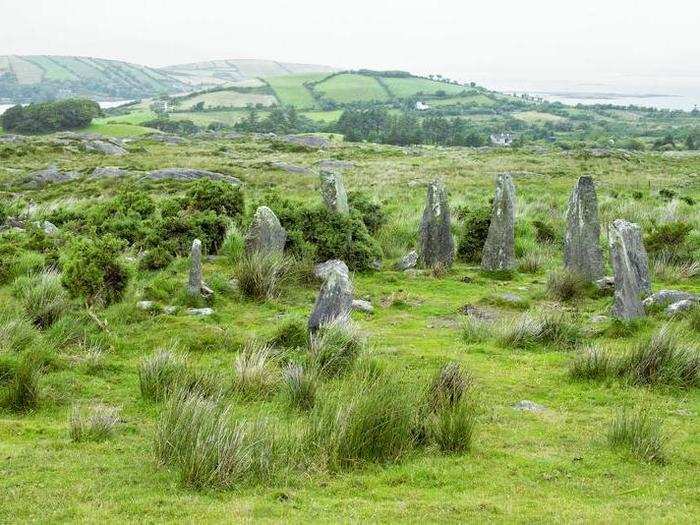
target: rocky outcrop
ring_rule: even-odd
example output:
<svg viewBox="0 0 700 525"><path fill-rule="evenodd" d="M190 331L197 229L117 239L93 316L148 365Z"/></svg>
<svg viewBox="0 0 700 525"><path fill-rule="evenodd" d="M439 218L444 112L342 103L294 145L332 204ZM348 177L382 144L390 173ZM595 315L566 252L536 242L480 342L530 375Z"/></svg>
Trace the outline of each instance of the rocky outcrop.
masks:
<svg viewBox="0 0 700 525"><path fill-rule="evenodd" d="M68 182L79 178L80 174L73 171L60 171L56 165L52 165L46 169L32 172L25 177L25 183L30 186L35 187L40 187L48 184Z"/></svg>
<svg viewBox="0 0 700 525"><path fill-rule="evenodd" d="M505 271L515 269L516 263L514 248L515 244L515 209L516 203L515 190L510 173L499 174L497 179L490 224L487 239L483 248L481 266L485 271Z"/></svg>
<svg viewBox="0 0 700 525"><path fill-rule="evenodd" d="M644 309L641 298L650 292L647 255L642 242L641 228L637 225L621 219L617 219L610 225L609 234L610 255L614 273L615 285L613 315L620 319L632 319L644 316Z"/></svg>
<svg viewBox="0 0 700 525"><path fill-rule="evenodd" d="M324 149L330 146L330 141L322 137L311 135L288 135L277 138L279 141L309 149Z"/></svg>
<svg viewBox="0 0 700 525"><path fill-rule="evenodd" d="M451 224L450 213L446 190L442 182L437 180L429 183L427 191L426 202L420 226L419 237L420 244L418 258L421 265L427 268L432 268L440 265L448 269L452 264L454 257L454 242L451 232Z"/></svg>
<svg viewBox="0 0 700 525"><path fill-rule="evenodd" d="M658 307L664 307L677 302L685 300L693 301L697 302L700 301L700 296L698 295L683 291L669 290L664 289L657 292L644 299L643 304L645 308Z"/></svg>
<svg viewBox="0 0 700 525"><path fill-rule="evenodd" d="M285 230L281 225L277 217L271 209L265 206L261 206L256 211L245 239L245 250L248 255L258 252L269 253L276 253L280 254L283 252L287 235Z"/></svg>
<svg viewBox="0 0 700 525"><path fill-rule="evenodd" d="M121 168L117 167L98 167L93 170L89 178L96 178L94 179L105 178L115 178L122 177L127 175L127 171Z"/></svg>
<svg viewBox="0 0 700 525"><path fill-rule="evenodd" d="M188 181L206 179L216 181L224 181L234 185L240 185L241 181L235 177L205 170L188 168L167 168L148 172L145 177L146 179L157 180L175 180Z"/></svg>
<svg viewBox="0 0 700 525"><path fill-rule="evenodd" d="M342 177L339 173L326 170L321 170L320 177L320 187L323 200L327 208L333 212L345 215L349 214L349 207L345 188Z"/></svg>
<svg viewBox="0 0 700 525"><path fill-rule="evenodd" d="M600 233L600 227L598 217L598 207L595 187L591 177L580 177L570 197L567 215L567 224L565 238L565 264L566 268L580 275L590 282L600 279L603 274L603 265L602 254L599 243Z"/></svg>
<svg viewBox="0 0 700 525"><path fill-rule="evenodd" d="M347 266L342 261L334 260L317 266L316 275L324 279L308 322L309 330L314 334L321 326L333 322L343 322L349 319L353 301L353 289Z"/></svg>
<svg viewBox="0 0 700 525"><path fill-rule="evenodd" d="M305 167L286 163L284 162L275 161L270 164L272 168L276 169L290 173L295 173L304 174L309 173L309 169Z"/></svg>
<svg viewBox="0 0 700 525"><path fill-rule="evenodd" d="M126 154L129 152L120 145L114 143L114 142L103 140L92 140L84 142L83 146L86 151L98 153L105 155L116 156L121 156Z"/></svg>

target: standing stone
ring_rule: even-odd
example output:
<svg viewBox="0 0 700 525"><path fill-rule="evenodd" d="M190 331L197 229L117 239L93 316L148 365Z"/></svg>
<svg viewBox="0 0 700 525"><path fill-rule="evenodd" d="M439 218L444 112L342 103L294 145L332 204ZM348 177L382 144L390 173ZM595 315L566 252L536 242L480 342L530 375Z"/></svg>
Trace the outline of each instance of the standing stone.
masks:
<svg viewBox="0 0 700 525"><path fill-rule="evenodd" d="M487 239L483 248L481 267L487 271L501 271L513 269L516 265L514 249L515 243L515 190L510 173L502 173L497 178L492 213Z"/></svg>
<svg viewBox="0 0 700 525"><path fill-rule="evenodd" d="M428 186L426 203L420 227L420 241L419 258L422 265L430 268L441 265L448 269L452 264L454 257L454 243L450 228L450 212L445 188L442 182L437 180L431 182Z"/></svg>
<svg viewBox="0 0 700 525"><path fill-rule="evenodd" d="M591 177L583 176L578 181L570 197L567 215L567 226L565 238L565 264L566 268L579 274L591 283L603 277L603 265L602 254L599 243L600 231L597 198L594 184Z"/></svg>
<svg viewBox="0 0 700 525"><path fill-rule="evenodd" d="M347 266L342 261L334 260L323 264L318 268L317 275L324 279L308 323L309 330L314 333L323 325L336 321L345 321L349 319L353 301L353 289Z"/></svg>
<svg viewBox="0 0 700 525"><path fill-rule="evenodd" d="M285 230L272 210L266 206L262 206L257 208L252 222L245 239L245 244L246 254L250 255L255 252L274 253L280 254L283 252L287 235Z"/></svg>
<svg viewBox="0 0 700 525"><path fill-rule="evenodd" d="M650 292L650 285L647 255L642 242L640 226L618 218L609 226L609 238L610 254L614 272L615 285L613 315L621 319L631 319L644 316L644 310L642 298Z"/></svg>
<svg viewBox="0 0 700 525"><path fill-rule="evenodd" d="M346 191L343 182L341 173L325 170L321 170L320 179L322 196L325 204L330 210L346 216L349 212L349 208Z"/></svg>
<svg viewBox="0 0 700 525"><path fill-rule="evenodd" d="M191 296L201 296L203 283L202 272L202 263L201 259L202 255L201 242L199 239L195 239L192 244L190 258L190 266L188 286L188 294Z"/></svg>

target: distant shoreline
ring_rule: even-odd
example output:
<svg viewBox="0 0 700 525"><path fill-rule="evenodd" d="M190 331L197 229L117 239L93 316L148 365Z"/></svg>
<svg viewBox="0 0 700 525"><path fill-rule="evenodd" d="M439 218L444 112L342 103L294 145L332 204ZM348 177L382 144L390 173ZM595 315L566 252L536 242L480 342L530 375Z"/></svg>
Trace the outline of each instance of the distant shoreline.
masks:
<svg viewBox="0 0 700 525"><path fill-rule="evenodd" d="M560 91L537 91L532 94L540 95L555 96L563 98L582 99L610 99L633 98L664 98L681 97L680 95L651 93L645 94L630 94L622 93L600 92L582 92Z"/></svg>

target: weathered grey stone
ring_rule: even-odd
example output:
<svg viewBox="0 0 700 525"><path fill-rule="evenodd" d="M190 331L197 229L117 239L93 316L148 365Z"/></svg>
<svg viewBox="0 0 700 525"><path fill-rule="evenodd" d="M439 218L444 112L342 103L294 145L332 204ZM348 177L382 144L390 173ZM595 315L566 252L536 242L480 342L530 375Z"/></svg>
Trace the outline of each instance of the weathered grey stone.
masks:
<svg viewBox="0 0 700 525"><path fill-rule="evenodd" d="M328 209L337 213L344 215L349 214L349 208L346 191L344 186L342 177L339 173L326 170L321 170L320 174L321 192L324 202Z"/></svg>
<svg viewBox="0 0 700 525"><path fill-rule="evenodd" d="M604 315L595 315L590 318L590 322L594 324L599 324L607 322L609 319L609 317Z"/></svg>
<svg viewBox="0 0 700 525"><path fill-rule="evenodd" d="M124 176L127 174L127 171L121 168L117 167L98 167L93 170L89 178L116 178Z"/></svg>
<svg viewBox="0 0 700 525"><path fill-rule="evenodd" d="M321 169L336 170L352 169L355 165L352 161L348 161L329 159L324 159L319 162L319 166Z"/></svg>
<svg viewBox="0 0 700 525"><path fill-rule="evenodd" d="M515 210L516 202L514 185L510 174L504 173L497 177L491 220L487 238L483 248L481 266L485 271L503 271L515 268L516 262L514 250L515 240Z"/></svg>
<svg viewBox="0 0 700 525"><path fill-rule="evenodd" d="M282 162L275 161L270 164L273 168L277 169L291 173L299 173L304 174L309 172L309 169L305 167L286 163Z"/></svg>
<svg viewBox="0 0 700 525"><path fill-rule="evenodd" d="M372 303L366 300L357 299L352 301L352 310L359 311L367 313L372 313L374 309Z"/></svg>
<svg viewBox="0 0 700 525"><path fill-rule="evenodd" d="M648 308L654 306L658 306L663 307L681 301L687 300L696 302L700 300L700 296L688 292L673 290L666 290L664 289L652 294L643 301L644 308Z"/></svg>
<svg viewBox="0 0 700 525"><path fill-rule="evenodd" d="M177 312L178 308L177 306L172 305L168 305L163 308L163 312L168 315L171 315Z"/></svg>
<svg viewBox="0 0 700 525"><path fill-rule="evenodd" d="M199 316L208 316L212 315L215 311L211 308L208 307L204 308L190 308L186 311L188 315Z"/></svg>
<svg viewBox="0 0 700 525"><path fill-rule="evenodd" d="M614 303L612 312L615 317L622 319L631 319L644 316L644 310L641 300L643 295L649 294L650 288L647 255L642 242L641 228L637 225L621 219L617 219L609 226L609 238L610 254L614 272L615 284Z"/></svg>
<svg viewBox="0 0 700 525"><path fill-rule="evenodd" d="M615 283L614 277L607 276L596 280L594 283L598 290L606 295L614 293Z"/></svg>
<svg viewBox="0 0 700 525"><path fill-rule="evenodd" d="M320 290L308 322L309 329L312 333L317 331L321 326L333 322L346 322L349 318L353 300L353 288L346 265L340 261L332 261L325 263L319 274L325 279Z"/></svg>
<svg viewBox="0 0 700 525"><path fill-rule="evenodd" d="M174 135L160 133L156 133L149 136L148 139L157 142L159 142L171 145L175 145L182 144L186 142L184 138Z"/></svg>
<svg viewBox="0 0 700 525"><path fill-rule="evenodd" d="M272 210L266 206L262 206L257 208L252 222L245 238L245 250L248 255L256 252L273 253L283 253L287 235L285 230Z"/></svg>
<svg viewBox="0 0 700 525"><path fill-rule="evenodd" d="M202 274L202 247L200 239L195 239L192 244L190 256L190 265L188 285L187 291L190 296L197 297L202 294L203 279Z"/></svg>
<svg viewBox="0 0 700 525"><path fill-rule="evenodd" d="M665 314L670 317L672 317L680 313L690 310L698 305L698 302L695 300L688 299L684 299L669 305L665 310Z"/></svg>
<svg viewBox="0 0 700 525"><path fill-rule="evenodd" d="M521 400L512 407L517 410L535 412L543 412L547 410L546 406L541 405L529 400Z"/></svg>
<svg viewBox="0 0 700 525"><path fill-rule="evenodd" d="M415 267L418 261L419 256L417 250L412 250L407 254L400 260L395 264L394 268L399 271L405 271Z"/></svg>
<svg viewBox="0 0 700 525"><path fill-rule="evenodd" d="M185 181L205 179L217 181L224 181L234 185L240 185L241 181L235 177L223 174L200 169L182 168L167 168L148 172L144 178L155 180L181 180Z"/></svg>
<svg viewBox="0 0 700 525"><path fill-rule="evenodd" d="M310 149L324 149L330 146L330 141L322 137L311 135L287 135L277 139L290 144L295 145Z"/></svg>
<svg viewBox="0 0 700 525"><path fill-rule="evenodd" d="M94 152L106 155L115 156L122 156L129 152L121 146L105 140L91 140L84 143L84 147L86 151Z"/></svg>
<svg viewBox="0 0 700 525"><path fill-rule="evenodd" d="M137 308L141 309L142 310L149 311L155 308L155 303L152 301L147 300L144 300L137 302Z"/></svg>
<svg viewBox="0 0 700 525"><path fill-rule="evenodd" d="M42 229L44 233L48 236L56 236L59 232L59 228L49 221L45 220L44 221L40 221L35 224Z"/></svg>
<svg viewBox="0 0 700 525"><path fill-rule="evenodd" d="M76 172L70 171L66 172L60 171L56 165L53 165L43 170L32 172L26 177L25 182L29 185L37 187L52 183L59 183L71 181L79 178L80 174Z"/></svg>
<svg viewBox="0 0 700 525"><path fill-rule="evenodd" d="M570 197L567 215L567 225L565 237L565 264L566 268L579 274L590 282L600 279L603 274L603 265L602 254L599 243L600 233L600 227L598 217L598 207L595 187L591 177L583 176L578 181Z"/></svg>
<svg viewBox="0 0 700 525"><path fill-rule="evenodd" d="M331 271L338 271L345 274L349 275L349 270L346 264L342 261L337 259L333 259L322 263L317 264L314 269L314 274L318 279L325 280L328 276Z"/></svg>
<svg viewBox="0 0 700 525"><path fill-rule="evenodd" d="M448 269L452 264L454 257L454 242L450 228L451 224L450 213L446 189L441 181L435 180L428 184L426 203L422 217L419 234L419 255L418 259L422 266L429 268L441 265Z"/></svg>

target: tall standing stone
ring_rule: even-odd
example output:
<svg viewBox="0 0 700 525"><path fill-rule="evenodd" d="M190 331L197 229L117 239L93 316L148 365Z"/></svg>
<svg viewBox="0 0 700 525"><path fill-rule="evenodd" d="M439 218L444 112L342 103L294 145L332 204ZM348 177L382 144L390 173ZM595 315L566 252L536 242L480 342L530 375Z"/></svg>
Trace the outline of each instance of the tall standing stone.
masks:
<svg viewBox="0 0 700 525"><path fill-rule="evenodd" d="M203 281L202 272L202 259L201 261L202 253L201 242L199 239L195 239L192 244L190 256L190 267L188 285L188 294L191 296L198 296L202 294Z"/></svg>
<svg viewBox="0 0 700 525"><path fill-rule="evenodd" d="M257 207L250 227L246 235L245 242L245 246L246 254L250 255L257 252L268 253L268 254L275 253L281 254L284 250L287 234L285 230L281 225L277 217L271 209L265 206Z"/></svg>
<svg viewBox="0 0 700 525"><path fill-rule="evenodd" d="M420 239L419 260L422 265L430 268L440 265L447 267L451 267L454 257L454 242L451 232L450 212L445 188L442 182L437 180L431 182L428 186L426 203L420 227Z"/></svg>
<svg viewBox="0 0 700 525"><path fill-rule="evenodd" d="M642 240L641 228L637 225L621 219L617 219L609 226L609 239L610 253L614 274L615 285L614 302L612 312L615 317L622 319L631 319L644 316L644 310L642 298L650 292L650 285L647 255Z"/></svg>
<svg viewBox="0 0 700 525"><path fill-rule="evenodd" d="M313 334L323 325L336 321L344 321L348 319L352 308L353 294L353 289L347 266L342 261L334 260L319 266L316 272L318 276L324 279L308 322L309 329Z"/></svg>
<svg viewBox="0 0 700 525"><path fill-rule="evenodd" d="M341 173L325 170L321 170L320 174L321 190L322 197L326 206L332 211L344 215L349 214L349 208L346 191L344 185Z"/></svg>
<svg viewBox="0 0 700 525"><path fill-rule="evenodd" d="M515 188L510 174L504 173L497 176L490 226L487 238L483 248L481 266L485 271L503 271L512 269L516 266L515 253Z"/></svg>
<svg viewBox="0 0 700 525"><path fill-rule="evenodd" d="M566 268L579 274L590 282L596 281L603 276L603 265L602 254L599 243L600 231L596 191L592 178L588 176L582 176L578 181L570 197L567 215L567 227L565 237L565 264Z"/></svg>

